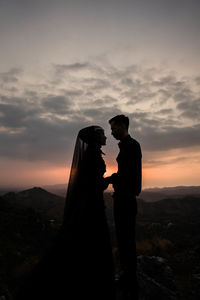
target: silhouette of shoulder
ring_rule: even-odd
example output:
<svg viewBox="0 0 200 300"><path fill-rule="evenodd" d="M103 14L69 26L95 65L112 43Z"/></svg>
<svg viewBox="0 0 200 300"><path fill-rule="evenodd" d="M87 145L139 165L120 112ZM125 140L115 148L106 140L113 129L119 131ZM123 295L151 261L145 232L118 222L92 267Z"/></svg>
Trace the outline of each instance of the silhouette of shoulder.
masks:
<svg viewBox="0 0 200 300"><path fill-rule="evenodd" d="M139 143L136 139L132 138L129 134L121 143L119 143L120 148L125 149L126 149L126 152L135 153L133 154L138 154L139 156L143 155L141 153L141 148Z"/></svg>

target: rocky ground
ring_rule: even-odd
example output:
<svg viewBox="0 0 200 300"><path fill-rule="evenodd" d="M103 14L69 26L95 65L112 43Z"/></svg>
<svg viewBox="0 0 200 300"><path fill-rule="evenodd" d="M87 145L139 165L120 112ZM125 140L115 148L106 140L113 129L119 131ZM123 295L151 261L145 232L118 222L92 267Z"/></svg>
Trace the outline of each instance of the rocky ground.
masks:
<svg viewBox="0 0 200 300"><path fill-rule="evenodd" d="M174 299L189 300L200 300L200 235L199 231L200 221L200 197L187 196L183 198L169 199L160 200L155 203L149 203L139 200L139 211L137 221L137 239L138 261L138 277L140 289L140 300L149 300L153 299L168 300ZM42 249L50 242L55 235L61 222L64 203L64 199L51 194L39 188L29 190L18 193L10 193L0 197L0 300L12 300L12 294L19 282L24 278L31 268L37 261ZM114 250L117 246L114 231L114 226L112 214L113 208L112 209L113 199L109 193L106 198L107 213ZM125 298L124 289L123 285L116 281L116 300L131 300L130 297Z"/></svg>

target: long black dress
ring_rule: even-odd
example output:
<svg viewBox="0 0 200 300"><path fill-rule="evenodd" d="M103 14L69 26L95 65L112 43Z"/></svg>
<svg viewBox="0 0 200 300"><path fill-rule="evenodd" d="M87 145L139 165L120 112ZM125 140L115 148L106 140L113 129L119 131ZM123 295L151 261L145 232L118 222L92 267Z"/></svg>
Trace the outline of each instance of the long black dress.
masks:
<svg viewBox="0 0 200 300"><path fill-rule="evenodd" d="M55 241L54 245L35 268L25 284L19 291L15 300L32 300L41 299L54 300L61 299L66 300L89 299L93 300L114 299L114 281L112 251L107 223L103 198L103 190L106 186L103 176L105 172L105 165L100 148L96 143L89 143L81 158L79 160L78 173L76 177L76 182L72 192L68 191L69 200L66 205L63 225Z"/></svg>

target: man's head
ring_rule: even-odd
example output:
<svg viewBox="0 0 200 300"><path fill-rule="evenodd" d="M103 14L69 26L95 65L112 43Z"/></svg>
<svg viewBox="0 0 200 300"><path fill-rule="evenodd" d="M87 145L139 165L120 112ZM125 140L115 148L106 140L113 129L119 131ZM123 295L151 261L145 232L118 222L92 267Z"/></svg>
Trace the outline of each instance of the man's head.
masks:
<svg viewBox="0 0 200 300"><path fill-rule="evenodd" d="M117 115L109 120L109 121L111 128L112 133L111 133L114 137L114 138L118 140L122 140L124 138L128 135L129 122L129 118L127 116L123 115Z"/></svg>

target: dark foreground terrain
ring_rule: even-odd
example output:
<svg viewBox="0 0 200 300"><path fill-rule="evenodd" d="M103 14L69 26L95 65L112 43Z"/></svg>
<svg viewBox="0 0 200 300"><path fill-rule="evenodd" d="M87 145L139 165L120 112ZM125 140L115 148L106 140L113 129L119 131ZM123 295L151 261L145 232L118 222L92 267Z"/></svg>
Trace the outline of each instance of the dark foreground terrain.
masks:
<svg viewBox="0 0 200 300"><path fill-rule="evenodd" d="M159 199L151 193L152 201L150 201L150 194L144 194L145 202L142 198L138 199L137 238L138 266L138 277L140 282L141 292L141 299L154 299L159 295L159 299L200 299L200 234L199 230L200 226L200 197L198 193L191 194L186 192L186 196L168 192L166 199L166 192L160 200L162 190L159 190ZM64 206L64 197L50 193L43 189L39 188L34 188L25 191L8 193L1 195L0 200L0 299L10 299L17 289L20 284L38 261L45 250L51 243L61 225ZM113 252L115 259L117 271L117 246L114 229L114 224L112 212L113 201L111 193L105 193L105 200L113 247ZM122 290L120 286L117 289L117 300L123 299Z"/></svg>

